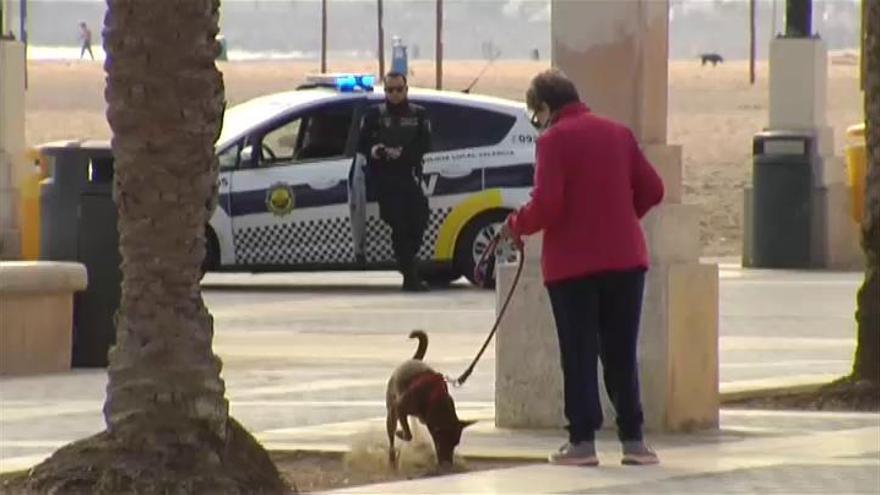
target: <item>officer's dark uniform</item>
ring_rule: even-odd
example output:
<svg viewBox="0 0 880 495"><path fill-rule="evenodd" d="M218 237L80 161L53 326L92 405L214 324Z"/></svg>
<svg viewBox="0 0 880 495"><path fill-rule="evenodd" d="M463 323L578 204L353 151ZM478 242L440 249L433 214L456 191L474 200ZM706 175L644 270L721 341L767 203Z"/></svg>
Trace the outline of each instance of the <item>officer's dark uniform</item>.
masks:
<svg viewBox="0 0 880 495"><path fill-rule="evenodd" d="M380 209L380 217L392 228L392 244L399 268L404 277L404 289L418 289L421 284L416 269L416 256L421 244L429 213L428 203L420 184L423 156L430 148L430 124L424 108L405 101L397 105L385 103L368 108L363 119L358 147L358 151L367 157L369 179L375 187ZM395 160L383 155L378 158L372 156L371 150L377 143L389 148L401 147L401 156Z"/></svg>

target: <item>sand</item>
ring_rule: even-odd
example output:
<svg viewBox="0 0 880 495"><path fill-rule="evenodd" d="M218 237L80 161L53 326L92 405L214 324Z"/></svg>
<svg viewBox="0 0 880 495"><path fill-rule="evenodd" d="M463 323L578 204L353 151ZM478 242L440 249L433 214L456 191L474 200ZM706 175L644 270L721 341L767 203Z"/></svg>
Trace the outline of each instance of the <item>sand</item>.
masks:
<svg viewBox="0 0 880 495"><path fill-rule="evenodd" d="M671 61L669 68L669 99L668 142L682 145L684 157L684 202L699 205L701 212L700 233L704 256L736 255L741 252L742 206L742 188L751 180L751 136L768 125L767 65L760 62L757 68L758 79L754 86L749 84L746 62L732 62L716 67L701 67L698 61ZM109 138L110 132L104 116L104 73L100 62L29 62L29 85L27 96L26 132L29 145L67 138ZM218 65L224 74L227 98L231 105L262 94L293 88L302 81L304 74L318 69L314 63L279 61L223 62ZM836 155L843 156L845 127L862 120L862 98L858 85L858 67L852 60L842 60L829 66L828 97L828 122L835 130ZM521 100L530 77L547 66L547 62L502 61L489 68L472 91ZM447 62L444 67L445 89L461 89L467 87L485 63L476 62ZM410 85L433 87L434 77L433 62L419 61L412 64L414 72ZM331 69L338 71L359 70L376 71L373 61L337 63L331 61Z"/></svg>

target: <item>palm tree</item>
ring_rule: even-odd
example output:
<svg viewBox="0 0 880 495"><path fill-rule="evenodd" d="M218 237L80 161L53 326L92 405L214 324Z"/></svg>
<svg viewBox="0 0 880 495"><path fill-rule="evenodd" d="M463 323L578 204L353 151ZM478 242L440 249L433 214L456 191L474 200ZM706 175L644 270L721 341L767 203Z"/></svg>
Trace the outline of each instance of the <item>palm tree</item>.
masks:
<svg viewBox="0 0 880 495"><path fill-rule="evenodd" d="M212 351L213 322L200 294L200 266L205 254L205 226L217 201L218 166L213 145L219 133L225 102L222 76L216 67L219 0L109 0L104 29L107 117L113 133L112 146L115 159L114 198L119 212L118 226L123 278L121 302L117 315L117 345L110 351L109 380L104 411L106 431L64 447L30 473L28 488L37 492L118 493L281 493L287 489L264 449L229 415L220 360Z"/></svg>
<svg viewBox="0 0 880 495"><path fill-rule="evenodd" d="M867 175L865 183L865 205L861 226L861 243L866 259L865 278L857 296L858 343L854 361L852 377L858 381L865 380L880 386L880 0L863 0L863 77L865 92L865 102L867 161Z"/></svg>

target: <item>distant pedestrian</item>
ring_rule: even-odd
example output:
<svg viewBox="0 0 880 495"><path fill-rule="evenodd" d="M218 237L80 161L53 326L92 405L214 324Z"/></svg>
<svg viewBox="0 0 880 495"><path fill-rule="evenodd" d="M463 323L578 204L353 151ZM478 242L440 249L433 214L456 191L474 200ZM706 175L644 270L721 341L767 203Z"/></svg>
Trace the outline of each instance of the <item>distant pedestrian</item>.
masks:
<svg viewBox="0 0 880 495"><path fill-rule="evenodd" d="M87 50L92 60L94 60L94 57L91 46L92 40L92 33L85 22L80 22L80 34L79 38L81 42L81 50L80 58L81 60L84 56L85 53Z"/></svg>

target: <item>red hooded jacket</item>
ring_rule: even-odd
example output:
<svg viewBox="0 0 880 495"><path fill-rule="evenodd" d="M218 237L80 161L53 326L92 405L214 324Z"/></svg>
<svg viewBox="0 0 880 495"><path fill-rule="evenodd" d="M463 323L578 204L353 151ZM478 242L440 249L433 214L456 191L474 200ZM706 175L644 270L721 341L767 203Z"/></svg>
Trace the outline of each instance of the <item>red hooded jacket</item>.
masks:
<svg viewBox="0 0 880 495"><path fill-rule="evenodd" d="M508 227L516 236L529 235L543 230L542 268L545 284L603 272L648 268L649 258L646 243L639 220L663 198L664 190L661 178L642 153L632 132L621 124L593 115L584 103L570 103L560 109L553 124L538 138L536 149L537 159L531 200L508 218Z"/></svg>

